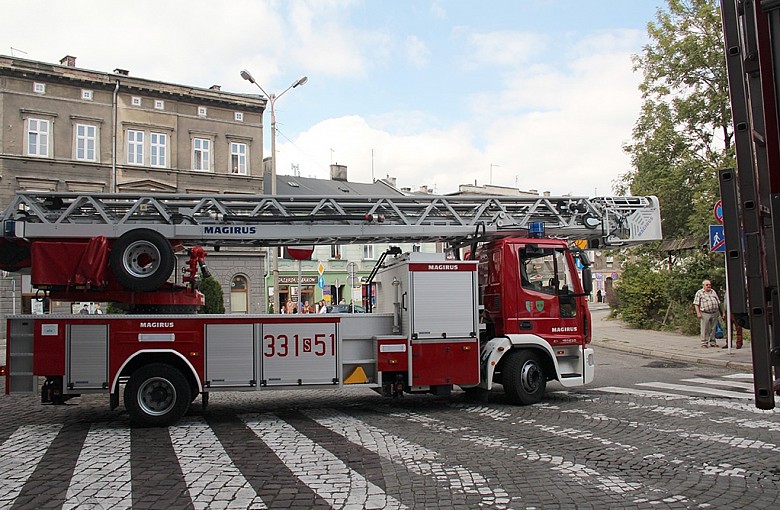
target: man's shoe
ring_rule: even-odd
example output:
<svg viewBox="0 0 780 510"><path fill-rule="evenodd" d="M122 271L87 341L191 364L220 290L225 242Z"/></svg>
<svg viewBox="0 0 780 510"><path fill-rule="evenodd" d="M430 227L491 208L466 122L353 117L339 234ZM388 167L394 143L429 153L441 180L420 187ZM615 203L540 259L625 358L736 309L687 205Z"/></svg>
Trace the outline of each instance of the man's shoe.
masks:
<svg viewBox="0 0 780 510"><path fill-rule="evenodd" d="M720 348L724 349L727 349L728 347L727 343L726 345L724 345Z"/></svg>
<svg viewBox="0 0 780 510"><path fill-rule="evenodd" d="M708 348L708 345L704 344L699 347L703 348Z"/></svg>

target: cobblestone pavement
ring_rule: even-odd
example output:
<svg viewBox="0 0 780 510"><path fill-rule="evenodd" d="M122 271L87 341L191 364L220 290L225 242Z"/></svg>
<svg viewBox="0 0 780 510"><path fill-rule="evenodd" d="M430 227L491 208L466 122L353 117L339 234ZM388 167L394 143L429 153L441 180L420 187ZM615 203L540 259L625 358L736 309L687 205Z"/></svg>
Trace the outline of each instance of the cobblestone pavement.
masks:
<svg viewBox="0 0 780 510"><path fill-rule="evenodd" d="M715 382L732 394L696 396L695 381L682 382L677 389L649 385L635 388L598 387L565 391L551 386L544 404L525 407L509 406L501 392L492 392L487 403L470 401L462 392L449 397L413 396L395 400L385 399L369 391L287 391L258 394L214 393L205 412L198 401L177 426L157 429L131 428L123 408L109 412L105 396L85 396L58 407L40 405L34 397L0 396L0 508L204 508L348 508L530 508L780 508L780 421L778 412L757 410L750 401L749 374L734 374Z"/></svg>

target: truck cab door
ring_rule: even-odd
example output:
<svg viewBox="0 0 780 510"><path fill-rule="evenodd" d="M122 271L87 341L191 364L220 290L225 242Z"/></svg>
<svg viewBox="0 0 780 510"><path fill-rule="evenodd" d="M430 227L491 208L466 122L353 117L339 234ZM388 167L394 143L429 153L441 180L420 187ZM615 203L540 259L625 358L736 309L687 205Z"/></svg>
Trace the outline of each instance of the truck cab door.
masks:
<svg viewBox="0 0 780 510"><path fill-rule="evenodd" d="M530 245L520 250L520 312L526 316L525 320L531 323L531 332L548 339L552 344L564 343L568 344L581 342L583 333L578 316L575 280L577 277L568 261L566 250L559 248L543 248Z"/></svg>

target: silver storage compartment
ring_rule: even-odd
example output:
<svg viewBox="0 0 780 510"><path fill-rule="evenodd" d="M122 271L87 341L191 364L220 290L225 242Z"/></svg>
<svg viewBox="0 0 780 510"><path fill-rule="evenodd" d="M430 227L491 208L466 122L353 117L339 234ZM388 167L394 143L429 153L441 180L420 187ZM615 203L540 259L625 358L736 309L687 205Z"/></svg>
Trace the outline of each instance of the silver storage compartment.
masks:
<svg viewBox="0 0 780 510"><path fill-rule="evenodd" d="M8 343L8 374L9 394L25 394L34 393L37 389L37 378L33 374L33 359L34 321L29 318L15 318L9 320ZM7 360L0 360L1 364Z"/></svg>
<svg viewBox="0 0 780 510"><path fill-rule="evenodd" d="M82 324L68 326L68 331L66 343L66 365L65 392L94 389L108 389L108 324Z"/></svg>
<svg viewBox="0 0 780 510"><path fill-rule="evenodd" d="M262 358L262 382L266 386L336 385L341 381L338 367L340 341L336 322L313 322L307 321L307 323L262 324L261 351L258 355Z"/></svg>
<svg viewBox="0 0 780 510"><path fill-rule="evenodd" d="M256 377L254 371L254 324L207 324L206 329L206 387L249 387L256 386Z"/></svg>

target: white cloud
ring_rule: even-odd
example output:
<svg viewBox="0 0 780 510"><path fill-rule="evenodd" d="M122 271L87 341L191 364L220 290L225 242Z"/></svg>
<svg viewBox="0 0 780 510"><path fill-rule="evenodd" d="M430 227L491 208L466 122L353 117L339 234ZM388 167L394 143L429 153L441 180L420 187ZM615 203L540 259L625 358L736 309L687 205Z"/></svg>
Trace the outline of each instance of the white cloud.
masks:
<svg viewBox="0 0 780 510"><path fill-rule="evenodd" d="M428 62L431 53L425 42L415 36L407 36L405 43L405 47L407 58L415 67L420 68L424 67Z"/></svg>
<svg viewBox="0 0 780 510"><path fill-rule="evenodd" d="M537 33L510 31L486 32L488 33L465 32L469 48L469 52L464 61L465 65L476 67L486 64L507 66L514 68L524 64L535 56L546 46L548 37ZM455 34L464 32L463 30L457 30Z"/></svg>
<svg viewBox="0 0 780 510"><path fill-rule="evenodd" d="M334 150L334 162L347 165L351 181L371 181L371 150L374 150L374 178L381 178L388 174L398 178L398 185L415 188L422 185L435 186L440 193L456 191L459 184L478 182L483 185L490 179L490 163L500 165L493 169L492 182L497 185L550 191L555 195L570 193L577 195L610 194L614 180L629 168L629 158L622 152L622 145L630 139L632 126L639 112L640 97L637 87L640 77L633 73L629 48L635 32L609 34L610 44L598 44L594 38L571 41L568 54L573 58L566 66L555 69L544 65L530 66L505 75L500 91L475 95L463 122L442 130L440 121L423 112L388 112L385 116L369 119L353 116L327 120L314 126L295 140L295 148L288 144L281 148L280 159L301 164L304 174L327 178L327 164L314 165L312 160L329 162L330 148ZM591 46L590 51L577 51L587 46Z"/></svg>

